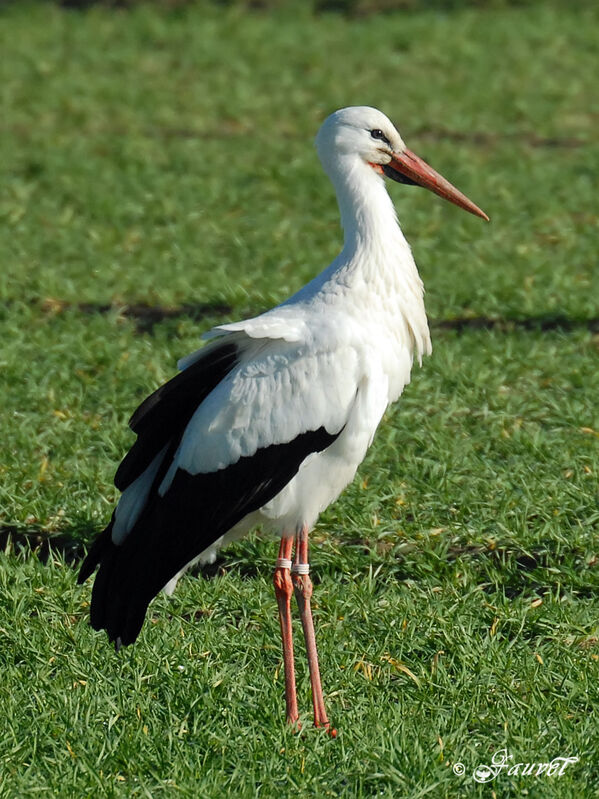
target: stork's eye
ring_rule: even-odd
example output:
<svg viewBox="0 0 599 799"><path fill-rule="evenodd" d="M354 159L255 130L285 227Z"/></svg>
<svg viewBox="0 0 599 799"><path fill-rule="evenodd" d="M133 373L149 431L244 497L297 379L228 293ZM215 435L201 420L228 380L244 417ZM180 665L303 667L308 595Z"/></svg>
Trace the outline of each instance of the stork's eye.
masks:
<svg viewBox="0 0 599 799"><path fill-rule="evenodd" d="M370 133L372 138L382 141L388 145L390 145L390 141L384 134L382 130L378 129L374 129L370 131Z"/></svg>

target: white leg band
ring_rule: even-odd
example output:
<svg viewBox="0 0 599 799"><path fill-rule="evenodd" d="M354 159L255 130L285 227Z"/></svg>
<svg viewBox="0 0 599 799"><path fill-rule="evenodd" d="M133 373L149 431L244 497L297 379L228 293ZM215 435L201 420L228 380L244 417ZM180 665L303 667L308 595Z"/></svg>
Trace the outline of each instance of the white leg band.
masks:
<svg viewBox="0 0 599 799"><path fill-rule="evenodd" d="M275 566L276 568L287 569L291 569L292 565L292 561L290 559L282 558L278 558L276 561Z"/></svg>
<svg viewBox="0 0 599 799"><path fill-rule="evenodd" d="M291 568L291 572L296 574L303 575L308 575L310 572L310 567L308 563L300 563L294 564Z"/></svg>

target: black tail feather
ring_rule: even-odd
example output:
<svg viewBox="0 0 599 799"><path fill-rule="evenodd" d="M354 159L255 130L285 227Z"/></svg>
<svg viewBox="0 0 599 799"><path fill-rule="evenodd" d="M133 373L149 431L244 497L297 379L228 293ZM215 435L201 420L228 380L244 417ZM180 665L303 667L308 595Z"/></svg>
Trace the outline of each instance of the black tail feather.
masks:
<svg viewBox="0 0 599 799"><path fill-rule="evenodd" d="M87 554L80 569L77 580L78 584L85 582L105 556L106 550L114 546L111 538L114 521L114 512L111 519L107 526L98 536L94 541Z"/></svg>

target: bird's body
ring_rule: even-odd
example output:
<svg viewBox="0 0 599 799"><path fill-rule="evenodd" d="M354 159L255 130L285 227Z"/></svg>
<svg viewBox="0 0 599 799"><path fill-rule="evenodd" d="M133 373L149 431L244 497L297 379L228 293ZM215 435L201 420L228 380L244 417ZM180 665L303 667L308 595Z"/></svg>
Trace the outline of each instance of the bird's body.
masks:
<svg viewBox="0 0 599 799"><path fill-rule="evenodd" d="M93 546L82 569L82 580L100 563L92 600L92 623L120 644L132 643L140 630L149 600L163 587L172 592L180 573L194 560L212 561L218 548L259 524L287 539L307 531L354 477L388 404L396 400L409 380L413 359L430 353L430 340L423 300L423 287L382 178L392 169L385 157L373 162L361 135L365 129L379 146L382 134L387 152L411 155L388 119L375 109L358 108L339 111L325 122L317 140L318 152L337 192L345 235L343 251L328 268L283 304L255 318L214 328L206 337L212 341L179 363L182 372L148 398L135 413L130 423L139 438L117 471L115 483L123 492L110 524ZM400 182L413 182L411 172L404 172Z"/></svg>
<svg viewBox="0 0 599 799"><path fill-rule="evenodd" d="M390 252L377 252L373 240L361 239L354 251L344 251L328 270L281 305L254 319L219 327L208 334L227 344L234 341L243 352L239 363L196 412L186 431L165 483L178 467L195 474L224 468L270 445L288 444L306 432L323 428L336 439L326 448L308 455L295 475L279 493L226 534L224 541L259 524L281 535L306 525L311 528L319 515L351 481L368 448L387 405L397 399L409 379L414 352L419 356L430 353L430 340L423 302L423 288L408 246L395 221L393 208L385 191L386 210L395 229ZM201 560L212 559L213 545L200 555ZM207 347L197 353L200 359Z"/></svg>

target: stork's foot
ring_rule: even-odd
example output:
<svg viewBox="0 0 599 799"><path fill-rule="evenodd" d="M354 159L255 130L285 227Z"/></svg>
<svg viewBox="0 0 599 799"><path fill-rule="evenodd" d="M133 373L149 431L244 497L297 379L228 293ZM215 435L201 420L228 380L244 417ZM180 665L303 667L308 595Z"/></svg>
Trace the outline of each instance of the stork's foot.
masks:
<svg viewBox="0 0 599 799"><path fill-rule="evenodd" d="M316 724L316 721L314 727L322 727L328 734L331 738L336 738L338 733L337 732L336 728L332 727L329 722L323 725Z"/></svg>

